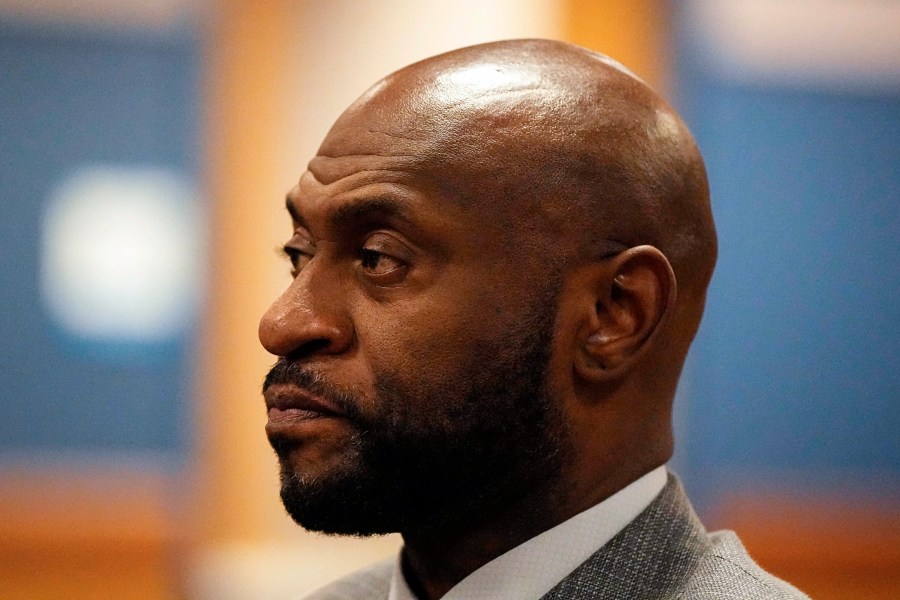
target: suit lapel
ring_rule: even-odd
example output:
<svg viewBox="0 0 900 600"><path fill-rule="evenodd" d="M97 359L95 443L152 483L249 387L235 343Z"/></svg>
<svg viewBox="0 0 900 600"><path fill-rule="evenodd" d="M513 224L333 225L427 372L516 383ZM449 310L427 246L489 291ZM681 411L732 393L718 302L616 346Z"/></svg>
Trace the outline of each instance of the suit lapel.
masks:
<svg viewBox="0 0 900 600"><path fill-rule="evenodd" d="M676 598L697 563L709 547L706 532L693 510L678 479L670 474L667 484L661 493L638 517L546 594L541 600L575 600L597 598L616 600Z"/></svg>

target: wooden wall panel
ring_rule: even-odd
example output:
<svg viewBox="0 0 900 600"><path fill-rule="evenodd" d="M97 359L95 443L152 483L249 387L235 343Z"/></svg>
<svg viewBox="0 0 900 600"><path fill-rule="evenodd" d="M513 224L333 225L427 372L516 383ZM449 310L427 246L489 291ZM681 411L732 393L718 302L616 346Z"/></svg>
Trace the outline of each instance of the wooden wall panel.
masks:
<svg viewBox="0 0 900 600"><path fill-rule="evenodd" d="M292 24L285 0L238 1L220 0L211 4L211 22L206 32L208 54L205 103L207 181L212 197L209 298L205 325L198 349L199 370L197 423L199 442L197 478L200 483L196 520L202 543L260 542L274 533L278 494L276 465L264 435L266 416L260 390L263 376L274 361L257 341L257 322L272 299L275 269L282 266L275 260L272 217L289 186L279 176L280 148L283 144L283 119L289 99L284 93Z"/></svg>
<svg viewBox="0 0 900 600"><path fill-rule="evenodd" d="M729 498L716 511L714 522L736 531L754 559L765 568L792 583L817 600L836 600L850 598L865 598L869 600L884 600L900 598L900 510L878 503L852 501L852 494L801 498L770 493L761 493L752 497L745 496Z"/></svg>
<svg viewBox="0 0 900 600"><path fill-rule="evenodd" d="M123 469L57 469L31 468L26 471L5 471L0 474L0 600L47 600L63 598L70 600L109 600L125 598L132 600L175 600L180 598L180 559L183 546L170 493L175 488L171 476L157 472Z"/></svg>

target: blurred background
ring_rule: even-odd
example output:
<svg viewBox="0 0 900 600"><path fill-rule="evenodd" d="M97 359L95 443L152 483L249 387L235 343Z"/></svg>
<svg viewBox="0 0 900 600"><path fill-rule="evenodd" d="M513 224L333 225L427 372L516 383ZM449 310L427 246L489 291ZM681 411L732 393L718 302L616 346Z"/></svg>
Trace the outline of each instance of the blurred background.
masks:
<svg viewBox="0 0 900 600"><path fill-rule="evenodd" d="M258 388L272 361L255 339L258 317L288 283L288 269L273 251L290 232L282 200L340 111L376 79L415 60L463 45L510 37L546 37L568 40L615 56L671 99L694 131L707 161L720 239L720 260L705 319L680 386L676 418L678 447L673 464L709 526L736 529L758 562L818 598L900 598L900 322L900 2L888 0L384 0L374 1L204 0L0 0L0 565L0 599L289 599L398 549L396 537L364 541L316 537L299 531L279 508L275 461L263 435L265 416Z"/></svg>

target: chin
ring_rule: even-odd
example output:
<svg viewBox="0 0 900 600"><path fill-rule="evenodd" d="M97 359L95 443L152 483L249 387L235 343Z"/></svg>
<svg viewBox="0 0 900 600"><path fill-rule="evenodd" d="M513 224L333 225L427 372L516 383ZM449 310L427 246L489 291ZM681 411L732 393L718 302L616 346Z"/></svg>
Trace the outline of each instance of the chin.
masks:
<svg viewBox="0 0 900 600"><path fill-rule="evenodd" d="M295 522L306 530L325 534L364 537L383 535L401 531L405 525L399 517L400 510L378 492L378 485L374 486L357 472L332 472L313 478L299 476L282 462L281 487L281 499L286 511Z"/></svg>

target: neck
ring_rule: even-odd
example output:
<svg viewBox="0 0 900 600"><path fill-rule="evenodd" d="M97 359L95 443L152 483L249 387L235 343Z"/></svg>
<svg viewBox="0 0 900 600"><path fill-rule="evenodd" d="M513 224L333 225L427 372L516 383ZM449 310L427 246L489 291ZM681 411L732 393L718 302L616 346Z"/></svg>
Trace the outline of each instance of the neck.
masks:
<svg viewBox="0 0 900 600"><path fill-rule="evenodd" d="M403 569L404 575L411 589L422 600L437 600L470 574L494 559L544 531L553 527L571 516L552 508L558 504L542 497L544 507L540 510L535 509L540 505L533 500L519 502L517 507L506 509L495 518L482 521L476 524L458 522L437 528L430 527L404 532Z"/></svg>
<svg viewBox="0 0 900 600"><path fill-rule="evenodd" d="M461 520L442 527L424 527L404 532L403 574L411 589L420 600L437 600L469 575L489 562L532 538L601 502L662 463L656 461L642 465L622 465L617 469L610 469L601 480L568 476L558 490L537 493L497 512L494 517L476 522Z"/></svg>

